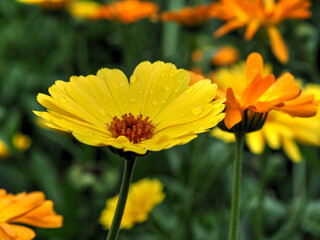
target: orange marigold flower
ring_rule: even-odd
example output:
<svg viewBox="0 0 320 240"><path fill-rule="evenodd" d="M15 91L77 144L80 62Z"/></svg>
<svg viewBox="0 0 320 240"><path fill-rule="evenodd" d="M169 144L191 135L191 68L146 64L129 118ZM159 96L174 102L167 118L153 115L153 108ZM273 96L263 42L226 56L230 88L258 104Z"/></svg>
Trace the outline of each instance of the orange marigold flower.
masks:
<svg viewBox="0 0 320 240"><path fill-rule="evenodd" d="M301 95L301 90L294 80L294 77L289 73L285 73L276 80L273 74L264 75L264 70L263 59L259 53L251 53L248 57L246 63L244 76L238 74L238 67L236 73L240 77L236 79L236 75L228 74L232 77L220 78L218 73L213 81L217 83L219 90L216 97L220 98L227 97L226 104L226 116L224 120L225 130L236 131L244 131L246 132L255 131L261 128L268 112L273 109L288 113L292 116L305 117L310 117L316 114L318 104L314 99L314 95Z"/></svg>
<svg viewBox="0 0 320 240"><path fill-rule="evenodd" d="M153 20L157 18L158 9L158 5L154 3L149 1L129 0L123 0L121 1L116 1L109 4L102 5L99 10L96 17L99 19L107 19L111 21L119 21L125 24L133 23L145 18L149 18Z"/></svg>
<svg viewBox="0 0 320 240"><path fill-rule="evenodd" d="M230 65L236 62L239 58L239 53L237 49L231 46L223 46L215 52L211 59L212 64L216 66L226 65Z"/></svg>
<svg viewBox="0 0 320 240"><path fill-rule="evenodd" d="M161 16L162 21L166 22L169 21L177 22L177 23L188 26L193 26L202 24L209 20L211 17L211 10L212 4L207 4L209 5L198 5L193 8L191 7L185 7L177 11L171 11L163 12Z"/></svg>
<svg viewBox="0 0 320 240"><path fill-rule="evenodd" d="M7 193L5 189L0 189L0 239L7 240L30 240L34 238L35 234L33 230L27 227L15 224L18 223L25 224L38 227L47 228L58 228L62 226L63 218L62 216L56 214L53 209L53 202L49 200L45 200L45 195L41 192L22 193L15 195Z"/></svg>
<svg viewBox="0 0 320 240"><path fill-rule="evenodd" d="M245 27L246 25L245 39L248 40L252 39L259 27L266 27L270 41L273 54L277 57L280 62L285 63L288 61L289 56L287 47L277 27L280 23L286 19L302 19L309 18L311 14L310 10L311 2L308 0L280 0L276 2L273 0L220 0L211 11L212 16L228 22L214 33L214 37L219 37L235 29Z"/></svg>

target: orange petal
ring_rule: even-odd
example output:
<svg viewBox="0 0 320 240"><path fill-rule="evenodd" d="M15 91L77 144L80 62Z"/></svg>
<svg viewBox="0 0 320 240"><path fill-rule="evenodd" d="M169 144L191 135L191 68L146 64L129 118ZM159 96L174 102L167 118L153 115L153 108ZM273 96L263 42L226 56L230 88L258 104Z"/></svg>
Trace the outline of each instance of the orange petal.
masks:
<svg viewBox="0 0 320 240"><path fill-rule="evenodd" d="M251 53L247 58L246 63L246 67L245 71L246 77L247 82L249 83L259 74L263 75L263 60L260 54L258 53Z"/></svg>
<svg viewBox="0 0 320 240"><path fill-rule="evenodd" d="M215 38L218 38L231 31L235 29L240 28L246 25L244 24L246 23L240 22L237 20L232 20L225 24L216 31L213 35Z"/></svg>
<svg viewBox="0 0 320 240"><path fill-rule="evenodd" d="M29 240L34 239L35 235L35 232L31 229L27 227L23 226L13 225L11 225L12 229L14 229L16 236L17 237L13 239L22 240Z"/></svg>
<svg viewBox="0 0 320 240"><path fill-rule="evenodd" d="M287 63L288 61L289 55L288 50L284 41L279 31L276 27L272 26L273 27L268 27L267 30L270 41L271 47L273 53L281 63Z"/></svg>
<svg viewBox="0 0 320 240"><path fill-rule="evenodd" d="M189 71L190 79L189 84L190 86L201 80L205 80L206 79L202 74L198 74L191 71Z"/></svg>
<svg viewBox="0 0 320 240"><path fill-rule="evenodd" d="M226 98L227 96L226 105L226 115L224 121L225 124L228 129L231 129L235 124L239 123L242 119L242 115L240 105L235 97L235 96L231 88L229 88L227 89Z"/></svg>
<svg viewBox="0 0 320 240"><path fill-rule="evenodd" d="M252 104L256 103L261 96L267 91L274 82L275 81L275 77L271 74L264 78L262 78L261 74L258 74L256 77L244 91L242 94L241 100L241 104L249 105Z"/></svg>
<svg viewBox="0 0 320 240"><path fill-rule="evenodd" d="M247 26L247 28L245 34L245 39L247 40L251 40L252 38L255 34L259 28L260 26L260 22L256 20L252 20Z"/></svg>

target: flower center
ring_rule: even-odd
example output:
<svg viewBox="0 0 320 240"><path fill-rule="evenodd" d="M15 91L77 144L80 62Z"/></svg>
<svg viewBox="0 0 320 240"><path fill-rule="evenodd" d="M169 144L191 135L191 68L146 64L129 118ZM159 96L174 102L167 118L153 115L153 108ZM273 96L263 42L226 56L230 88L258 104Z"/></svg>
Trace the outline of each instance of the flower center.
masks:
<svg viewBox="0 0 320 240"><path fill-rule="evenodd" d="M113 121L109 124L107 124L108 129L111 133L113 138L116 138L120 136L124 136L129 139L130 142L134 143L138 143L140 142L151 138L153 134L154 126L150 120L149 121L149 117L144 118L143 120L143 115L141 114L136 117L135 117L130 113L128 114L124 114L120 120L117 116L113 117Z"/></svg>

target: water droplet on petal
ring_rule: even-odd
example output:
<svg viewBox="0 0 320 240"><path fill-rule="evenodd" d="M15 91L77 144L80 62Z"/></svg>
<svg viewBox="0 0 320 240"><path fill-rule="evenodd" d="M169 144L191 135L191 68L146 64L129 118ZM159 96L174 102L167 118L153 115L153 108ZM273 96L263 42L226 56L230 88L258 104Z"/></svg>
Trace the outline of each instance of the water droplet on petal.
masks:
<svg viewBox="0 0 320 240"><path fill-rule="evenodd" d="M152 104L155 106L159 105L158 104L158 101L157 100L153 100Z"/></svg>
<svg viewBox="0 0 320 240"><path fill-rule="evenodd" d="M175 75L172 73L170 73L170 77L173 77Z"/></svg>
<svg viewBox="0 0 320 240"><path fill-rule="evenodd" d="M100 113L104 116L106 115L106 111L105 113L104 109L100 109Z"/></svg>
<svg viewBox="0 0 320 240"><path fill-rule="evenodd" d="M175 89L174 92L178 92L178 89Z"/></svg>
<svg viewBox="0 0 320 240"><path fill-rule="evenodd" d="M162 77L166 76L162 73L159 75Z"/></svg>
<svg viewBox="0 0 320 240"><path fill-rule="evenodd" d="M128 104L124 104L124 105L127 109L128 105Z"/></svg>
<svg viewBox="0 0 320 240"><path fill-rule="evenodd" d="M123 87L124 85L124 83L120 83L120 86Z"/></svg>
<svg viewBox="0 0 320 240"><path fill-rule="evenodd" d="M165 88L165 91L169 91L170 89L169 85L168 87L167 85Z"/></svg>
<svg viewBox="0 0 320 240"><path fill-rule="evenodd" d="M130 83L132 84L136 82L137 78L137 76L133 75L130 77Z"/></svg>
<svg viewBox="0 0 320 240"><path fill-rule="evenodd" d="M66 103L67 101L65 97L61 96L59 98L58 96L58 101L61 103Z"/></svg>
<svg viewBox="0 0 320 240"><path fill-rule="evenodd" d="M198 105L199 106L196 106L192 109L192 113L195 115L199 115L202 111L202 107Z"/></svg>
<svg viewBox="0 0 320 240"><path fill-rule="evenodd" d="M204 126L200 126L198 129L198 131L202 131L206 129L206 127Z"/></svg>

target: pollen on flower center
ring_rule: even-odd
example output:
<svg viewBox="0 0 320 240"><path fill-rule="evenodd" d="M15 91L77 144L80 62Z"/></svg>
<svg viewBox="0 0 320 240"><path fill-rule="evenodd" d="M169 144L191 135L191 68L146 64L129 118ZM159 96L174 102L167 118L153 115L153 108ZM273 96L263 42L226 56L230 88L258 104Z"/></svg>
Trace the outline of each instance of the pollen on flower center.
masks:
<svg viewBox="0 0 320 240"><path fill-rule="evenodd" d="M120 136L124 136L129 139L130 142L134 143L138 143L140 142L151 138L153 134L154 126L150 120L149 121L149 116L144 119L142 114L138 115L140 116L135 117L130 113L128 114L124 114L120 120L117 116L113 117L113 121L109 124L107 124L108 129L111 133L113 138L116 138Z"/></svg>

